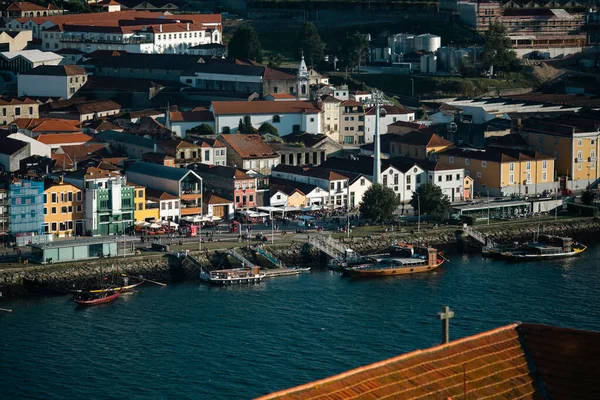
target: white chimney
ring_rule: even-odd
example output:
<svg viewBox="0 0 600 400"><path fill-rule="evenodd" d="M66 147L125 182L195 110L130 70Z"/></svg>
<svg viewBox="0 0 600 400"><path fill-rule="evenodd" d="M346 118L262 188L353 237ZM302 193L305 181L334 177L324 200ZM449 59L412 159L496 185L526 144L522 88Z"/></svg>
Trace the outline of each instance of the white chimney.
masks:
<svg viewBox="0 0 600 400"><path fill-rule="evenodd" d="M189 27L189 21L186 25L187 27L188 32L190 30Z"/></svg>
<svg viewBox="0 0 600 400"><path fill-rule="evenodd" d="M159 27L159 31L162 32L163 31L162 26L162 24L160 24Z"/></svg>

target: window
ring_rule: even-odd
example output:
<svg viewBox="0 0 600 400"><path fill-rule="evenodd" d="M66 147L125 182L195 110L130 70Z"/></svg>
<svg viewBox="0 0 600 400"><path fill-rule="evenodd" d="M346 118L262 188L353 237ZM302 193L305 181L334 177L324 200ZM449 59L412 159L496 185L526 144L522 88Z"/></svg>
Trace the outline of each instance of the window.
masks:
<svg viewBox="0 0 600 400"><path fill-rule="evenodd" d="M452 164L454 163L454 157L449 157L449 163Z"/></svg>
<svg viewBox="0 0 600 400"><path fill-rule="evenodd" d="M577 162L580 163L584 160L581 159L583 158L582 153L582 151L578 151L577 154Z"/></svg>
<svg viewBox="0 0 600 400"><path fill-rule="evenodd" d="M543 160L542 163L542 169L545 170L547 169L547 160Z"/></svg>
<svg viewBox="0 0 600 400"><path fill-rule="evenodd" d="M361 186L365 186L366 182L365 178L361 178L360 183Z"/></svg>
<svg viewBox="0 0 600 400"><path fill-rule="evenodd" d="M477 172L477 178L481 178L482 176L481 172Z"/></svg>
<svg viewBox="0 0 600 400"><path fill-rule="evenodd" d="M30 115L34 114L33 107L29 107L29 113Z"/></svg>
<svg viewBox="0 0 600 400"><path fill-rule="evenodd" d="M239 203L240 201L240 196L236 196L235 199L236 203Z"/></svg>
<svg viewBox="0 0 600 400"><path fill-rule="evenodd" d="M68 192L67 195L67 200L68 202L72 202L73 200L73 192Z"/></svg>
<svg viewBox="0 0 600 400"><path fill-rule="evenodd" d="M456 180L459 181L460 181L461 177L460 178L460 174L456 174Z"/></svg>
<svg viewBox="0 0 600 400"><path fill-rule="evenodd" d="M131 199L127 198L128 199L122 199L122 207L130 207L131 205Z"/></svg>
<svg viewBox="0 0 600 400"><path fill-rule="evenodd" d="M514 184L514 174L509 174L509 184Z"/></svg>
<svg viewBox="0 0 600 400"><path fill-rule="evenodd" d="M161 204L161 210L166 210L166 203L164 202L162 203Z"/></svg>
<svg viewBox="0 0 600 400"><path fill-rule="evenodd" d="M77 192L76 195L76 201L78 201L78 202L82 201L82 192Z"/></svg>
<svg viewBox="0 0 600 400"><path fill-rule="evenodd" d="M57 201L57 193L51 193L51 201L52 203L56 203Z"/></svg>
<svg viewBox="0 0 600 400"><path fill-rule="evenodd" d="M530 171L531 169L531 163L532 162L528 161L526 163L526 171Z"/></svg>
<svg viewBox="0 0 600 400"><path fill-rule="evenodd" d="M547 171L542 171L542 175L541 179L542 181L546 181L547 179Z"/></svg>
<svg viewBox="0 0 600 400"><path fill-rule="evenodd" d="M223 129L223 134L230 134L230 127L226 126L224 126Z"/></svg>
<svg viewBox="0 0 600 400"><path fill-rule="evenodd" d="M526 174L526 179L527 183L531 183L531 174L532 173L528 172Z"/></svg>
<svg viewBox="0 0 600 400"><path fill-rule="evenodd" d="M332 181L330 184L330 190L334 190L335 189L335 185Z"/></svg>
<svg viewBox="0 0 600 400"><path fill-rule="evenodd" d="M582 146L582 139L578 139L577 144L578 146Z"/></svg>
<svg viewBox="0 0 600 400"><path fill-rule="evenodd" d="M487 166L487 162L486 161L482 161L482 168L486 168Z"/></svg>
<svg viewBox="0 0 600 400"><path fill-rule="evenodd" d="M465 165L469 166L470 164L470 159L465 159Z"/></svg>
<svg viewBox="0 0 600 400"><path fill-rule="evenodd" d="M44 208L44 214L45 216L48 212L48 210L45 206Z"/></svg>
<svg viewBox="0 0 600 400"><path fill-rule="evenodd" d="M451 174L447 174L446 177L446 181L449 182L447 181L452 181L452 176Z"/></svg>
<svg viewBox="0 0 600 400"><path fill-rule="evenodd" d="M65 194L66 193L62 192L60 194L60 202L64 202L66 201Z"/></svg>
<svg viewBox="0 0 600 400"><path fill-rule="evenodd" d="M21 112L20 107L16 107L15 110L15 115L21 115Z"/></svg>
<svg viewBox="0 0 600 400"><path fill-rule="evenodd" d="M315 120L314 116L313 118L312 116L310 119L310 122L314 122Z"/></svg>
<svg viewBox="0 0 600 400"><path fill-rule="evenodd" d="M45 205L47 202L47 194L44 194L43 197L43 201Z"/></svg>
<svg viewBox="0 0 600 400"><path fill-rule="evenodd" d="M2 115L4 116L8 115L7 114L6 108L2 108Z"/></svg>
<svg viewBox="0 0 600 400"><path fill-rule="evenodd" d="M273 118L273 123L280 123L280 116L278 115L274 115Z"/></svg>
<svg viewBox="0 0 600 400"><path fill-rule="evenodd" d="M82 205L77 205L76 207L76 211L78 212L82 212Z"/></svg>
<svg viewBox="0 0 600 400"><path fill-rule="evenodd" d="M56 207L52 207L51 210L51 214L55 214L57 213L57 209Z"/></svg>
<svg viewBox="0 0 600 400"><path fill-rule="evenodd" d="M249 195L249 202L253 202L254 200L253 195Z"/></svg>
<svg viewBox="0 0 600 400"><path fill-rule="evenodd" d="M172 202L168 202L168 209L171 210L173 209L173 206Z"/></svg>
<svg viewBox="0 0 600 400"><path fill-rule="evenodd" d="M509 172L514 172L515 166L515 164L513 163L509 163Z"/></svg>
<svg viewBox="0 0 600 400"><path fill-rule="evenodd" d="M442 182L442 176L440 175L436 178L439 178L437 180L438 182Z"/></svg>

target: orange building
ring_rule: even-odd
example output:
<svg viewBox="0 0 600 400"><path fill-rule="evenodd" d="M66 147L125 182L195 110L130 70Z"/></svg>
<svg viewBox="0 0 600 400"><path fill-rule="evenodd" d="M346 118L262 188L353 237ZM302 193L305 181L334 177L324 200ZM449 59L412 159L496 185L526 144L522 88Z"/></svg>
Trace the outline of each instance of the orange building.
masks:
<svg viewBox="0 0 600 400"><path fill-rule="evenodd" d="M75 186L69 183L65 183L62 178L56 181L49 180L45 183L44 198L44 232L53 234L59 237L75 235L83 235L84 231L84 209L84 194L82 190Z"/></svg>

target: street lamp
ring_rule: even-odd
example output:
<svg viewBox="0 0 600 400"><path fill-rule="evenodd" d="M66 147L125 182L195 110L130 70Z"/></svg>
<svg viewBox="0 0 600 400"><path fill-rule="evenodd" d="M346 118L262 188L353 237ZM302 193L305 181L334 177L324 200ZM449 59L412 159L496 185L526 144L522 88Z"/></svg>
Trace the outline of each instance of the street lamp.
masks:
<svg viewBox="0 0 600 400"><path fill-rule="evenodd" d="M420 219L421 221L420 216L420 195L417 195L418 203L418 232L420 232Z"/></svg>

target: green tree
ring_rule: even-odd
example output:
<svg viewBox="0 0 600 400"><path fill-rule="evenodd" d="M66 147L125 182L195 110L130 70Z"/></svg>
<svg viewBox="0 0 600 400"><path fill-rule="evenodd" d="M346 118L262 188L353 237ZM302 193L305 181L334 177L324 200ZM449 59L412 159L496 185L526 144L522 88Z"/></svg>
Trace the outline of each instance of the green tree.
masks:
<svg viewBox="0 0 600 400"><path fill-rule="evenodd" d="M450 202L447 196L442 191L441 187L431 183L429 183L420 185L414 193L410 202L415 211L420 212L421 215L426 214L431 218L438 220L442 220L446 218L448 213L450 210Z"/></svg>
<svg viewBox="0 0 600 400"><path fill-rule="evenodd" d="M283 55L279 54L272 55L269 59L268 66L272 68L276 68L282 66L280 65L284 62L284 58Z"/></svg>
<svg viewBox="0 0 600 400"><path fill-rule="evenodd" d="M263 59L263 50L257 34L252 24L246 23L237 28L233 35L233 36L228 45L228 53L230 57L240 59L250 59L261 63Z"/></svg>
<svg viewBox="0 0 600 400"><path fill-rule="evenodd" d="M238 126L238 132L236 133L246 134L250 134L255 133L255 130L252 125L250 116L247 115L242 118L240 118Z"/></svg>
<svg viewBox="0 0 600 400"><path fill-rule="evenodd" d="M303 54L306 63L309 68L316 66L324 59L324 49L325 47L317 30L313 23L309 22L304 22L297 35L295 42L294 55L297 60L300 60Z"/></svg>
<svg viewBox="0 0 600 400"><path fill-rule="evenodd" d="M215 133L214 129L209 125L207 124L202 124L200 125L187 130L186 133L188 134L209 135L214 135Z"/></svg>
<svg viewBox="0 0 600 400"><path fill-rule="evenodd" d="M490 25L488 30L485 35L485 39L484 50L482 54L482 58L485 68L489 68L492 66L496 69L507 70L517 62L516 54L512 49L512 44L510 38L508 37L506 28L500 23L495 22Z"/></svg>
<svg viewBox="0 0 600 400"><path fill-rule="evenodd" d="M264 134L268 134L279 137L279 132L277 128L276 128L271 124L267 122L264 122L258 129L259 133Z"/></svg>
<svg viewBox="0 0 600 400"><path fill-rule="evenodd" d="M352 68L357 67L360 73L360 66L364 64L367 60L369 55L369 45L364 35L358 32L356 32L346 37L340 49L340 60L343 66Z"/></svg>
<svg viewBox="0 0 600 400"><path fill-rule="evenodd" d="M364 194L361 202L359 205L359 210L363 217L381 222L382 224L393 217L393 213L401 203L400 197L390 188L377 184L373 184Z"/></svg>

